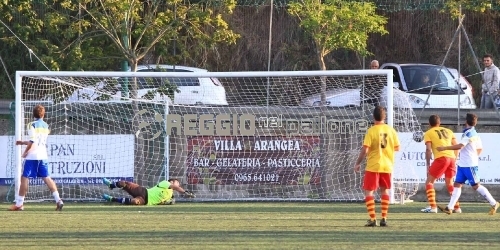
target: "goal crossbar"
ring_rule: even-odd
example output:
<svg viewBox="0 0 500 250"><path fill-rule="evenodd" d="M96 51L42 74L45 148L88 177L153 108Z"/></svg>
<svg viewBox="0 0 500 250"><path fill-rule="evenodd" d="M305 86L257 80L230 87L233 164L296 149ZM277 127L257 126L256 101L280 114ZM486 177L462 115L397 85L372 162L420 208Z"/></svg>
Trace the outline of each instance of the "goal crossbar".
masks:
<svg viewBox="0 0 500 250"><path fill-rule="evenodd" d="M16 77L29 76L76 77L176 77L180 78L193 76L202 78L219 77L225 77L229 78L234 77L299 77L330 76L341 76L364 75L387 75L387 82L392 82L392 70L382 69L375 70L336 70L314 71L256 71L234 72L123 72L117 71L113 72L103 71L16 71Z"/></svg>

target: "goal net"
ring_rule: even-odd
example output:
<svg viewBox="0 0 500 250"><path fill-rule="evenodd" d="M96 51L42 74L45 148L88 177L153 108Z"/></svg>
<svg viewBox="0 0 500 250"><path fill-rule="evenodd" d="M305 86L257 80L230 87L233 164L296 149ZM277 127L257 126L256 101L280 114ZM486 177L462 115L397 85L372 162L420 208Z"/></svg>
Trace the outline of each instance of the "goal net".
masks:
<svg viewBox="0 0 500 250"><path fill-rule="evenodd" d="M16 139L27 140L26 125L33 120L32 108L39 103L47 109L45 119L51 131L47 145L49 173L56 182L63 199L100 201L103 193L119 196L125 195L118 190L110 191L102 183L102 178L132 181L149 188L164 179L177 178L185 188L194 192L198 201L240 200L301 200L357 201L363 199L362 182L363 173L353 173L353 165L361 148L363 136L372 122L373 103L379 102L388 109L388 123L401 133L402 152L410 151L411 133L420 131L420 127L406 95L393 87L391 70L351 70L346 71L260 72L37 72L17 72L16 121ZM394 174L393 201L414 195L418 187L414 167L397 159ZM51 195L41 180L31 180L27 201L51 200ZM14 181L17 193L22 168L21 147L16 147L15 162L3 182Z"/></svg>

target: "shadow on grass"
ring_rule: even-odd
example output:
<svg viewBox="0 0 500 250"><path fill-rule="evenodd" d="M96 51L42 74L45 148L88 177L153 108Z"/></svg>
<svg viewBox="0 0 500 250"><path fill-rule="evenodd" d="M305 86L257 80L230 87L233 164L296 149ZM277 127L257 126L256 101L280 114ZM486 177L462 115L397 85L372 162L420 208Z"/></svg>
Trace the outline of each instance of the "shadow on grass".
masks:
<svg viewBox="0 0 500 250"><path fill-rule="evenodd" d="M130 212L137 211L166 212L171 212L200 213L206 212L215 213L292 213L309 212L322 213L337 212L361 212L366 211L364 204L350 204L352 207L339 207L338 204L324 205L317 205L305 203L275 203L271 204L257 203L178 203L174 205L144 206L130 206L113 203L71 203L67 202L64 207L64 211L103 212L115 211L120 212L126 211ZM40 211L46 211L53 210L53 204L47 203L27 203L23 212ZM11 205L6 205L5 208L6 209ZM352 205L357 206L353 209Z"/></svg>
<svg viewBox="0 0 500 250"><path fill-rule="evenodd" d="M131 206L121 205L114 203L81 203L77 202L73 203L67 202L63 211L72 212L137 212L170 213L211 213L215 214L242 213L315 213L319 214L324 213L366 213L366 206L362 203L307 203L301 202L297 203L285 202L272 203L256 202L258 203L250 202L245 203L241 202L219 203L212 202L208 203L193 203L185 202L172 205L150 206ZM389 210L389 214L396 214L409 213L413 214L417 213L421 214L421 209L428 205L425 203L415 203L407 205L390 205ZM462 210L468 214L486 214L489 210L489 204L485 203L472 203L468 204L462 204ZM53 210L54 205L50 203L26 203L24 212L43 212ZM378 203L375 208L380 211L380 206ZM5 209L11 206L6 204Z"/></svg>
<svg viewBox="0 0 500 250"><path fill-rule="evenodd" d="M312 242L319 241L341 242L354 241L357 243L412 242L435 242L436 244L481 242L486 243L498 243L498 232L484 232L475 234L458 230L454 231L440 232L438 237L435 232L410 231L404 232L393 232L389 233L383 228L370 228L367 230L359 230L355 229L339 231L249 231L228 231L222 230L200 231L193 230L167 231L139 231L127 230L119 232L60 232L56 234L52 232L24 232L16 233L2 232L0 240L19 239L39 239L48 240L64 238L74 240L90 239L95 240L113 241L123 239L133 240L135 239L139 240L169 238L180 240L184 239L193 242L213 242L217 240L246 241L253 240L263 242L271 242L277 240L291 242L301 242L305 240Z"/></svg>

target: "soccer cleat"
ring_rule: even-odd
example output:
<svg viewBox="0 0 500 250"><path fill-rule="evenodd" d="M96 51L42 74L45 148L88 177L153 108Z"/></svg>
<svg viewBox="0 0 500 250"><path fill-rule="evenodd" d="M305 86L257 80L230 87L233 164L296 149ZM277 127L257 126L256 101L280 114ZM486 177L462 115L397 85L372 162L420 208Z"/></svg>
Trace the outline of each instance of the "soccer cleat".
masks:
<svg viewBox="0 0 500 250"><path fill-rule="evenodd" d="M111 187L112 182L108 179L107 178L103 178L103 183L111 189L114 189L112 188Z"/></svg>
<svg viewBox="0 0 500 250"><path fill-rule="evenodd" d="M421 209L421 212L426 212L426 210L430 210L432 208L429 206L423 209Z"/></svg>
<svg viewBox="0 0 500 250"><path fill-rule="evenodd" d="M449 215L451 215L453 212L454 211L450 209L446 206L447 207L438 206L439 210Z"/></svg>
<svg viewBox="0 0 500 250"><path fill-rule="evenodd" d="M174 205L175 203L175 199L171 199L171 200L165 203L165 205Z"/></svg>
<svg viewBox="0 0 500 250"><path fill-rule="evenodd" d="M62 211L64 205L61 199L59 202L58 201L56 207L55 211Z"/></svg>
<svg viewBox="0 0 500 250"><path fill-rule="evenodd" d="M364 225L367 227L376 227L377 225L377 220L371 220L371 219L366 222L368 223Z"/></svg>
<svg viewBox="0 0 500 250"><path fill-rule="evenodd" d="M103 194L102 197L103 199L109 202L111 202L113 197L107 194Z"/></svg>
<svg viewBox="0 0 500 250"><path fill-rule="evenodd" d="M23 211L24 209L23 205L19 206L19 207L14 204L15 205L13 205L7 210L10 211Z"/></svg>
<svg viewBox="0 0 500 250"><path fill-rule="evenodd" d="M428 207L426 208L421 210L421 212L426 213L437 213L437 208L434 208Z"/></svg>
<svg viewBox="0 0 500 250"><path fill-rule="evenodd" d="M500 207L500 203L499 202L495 202L497 203L493 206L491 206L489 213L489 215L493 215L496 214L497 209Z"/></svg>
<svg viewBox="0 0 500 250"><path fill-rule="evenodd" d="M382 218L380 222L380 226L383 227L388 226L387 223L386 218Z"/></svg>
<svg viewBox="0 0 500 250"><path fill-rule="evenodd" d="M461 208L456 208L458 209L454 209L453 212L454 213L462 213L462 212Z"/></svg>

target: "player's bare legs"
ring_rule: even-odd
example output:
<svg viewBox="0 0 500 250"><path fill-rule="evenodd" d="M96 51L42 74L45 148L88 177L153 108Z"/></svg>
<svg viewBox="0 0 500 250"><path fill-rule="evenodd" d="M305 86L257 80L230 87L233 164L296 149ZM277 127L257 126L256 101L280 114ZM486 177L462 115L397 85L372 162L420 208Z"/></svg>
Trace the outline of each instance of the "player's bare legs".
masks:
<svg viewBox="0 0 500 250"><path fill-rule="evenodd" d="M387 215L389 207L389 200L390 198L389 193L389 189L382 187L380 187L381 199L381 216L382 218L380 222L380 226L387 226Z"/></svg>
<svg viewBox="0 0 500 250"><path fill-rule="evenodd" d="M434 185L436 178L433 176L429 174L428 174L426 182L426 193L430 209L422 210L422 212L431 213L437 213L437 208Z"/></svg>
<svg viewBox="0 0 500 250"><path fill-rule="evenodd" d="M127 205L145 205L146 203L145 198L147 193L147 189L137 184L132 182L124 181L112 182L105 178L104 178L102 182L111 189L120 188L127 192L127 193L134 198L118 197L113 197L104 193L103 198L108 201L113 202L121 203Z"/></svg>
<svg viewBox="0 0 500 250"><path fill-rule="evenodd" d="M458 183L455 183L454 186L454 190L451 196L448 206L444 207L439 206L438 208L442 211L448 214L452 214L452 210L447 207L454 207L456 202L457 202L461 194L461 190L462 184ZM477 185L472 187L475 189L477 188Z"/></svg>
<svg viewBox="0 0 500 250"><path fill-rule="evenodd" d="M25 177L21 177L21 183L19 192L19 196L25 197L28 191L29 187L29 179Z"/></svg>
<svg viewBox="0 0 500 250"><path fill-rule="evenodd" d="M454 185L453 180L454 182L454 178L446 178L445 176L445 184L450 195L450 199L453 195L454 189ZM460 213L462 212L458 200L457 200L454 206L453 211L455 213Z"/></svg>
<svg viewBox="0 0 500 250"><path fill-rule="evenodd" d="M56 184L55 183L52 179L51 177L43 177L42 179L45 183L52 194L55 201L57 205L56 206L56 211L62 211L64 204L62 200L59 195Z"/></svg>
<svg viewBox="0 0 500 250"><path fill-rule="evenodd" d="M103 198L106 200L110 202L114 202L119 203L126 205L145 205L146 203L144 197L140 196L132 198L128 197L113 197L109 195L105 194L104 193Z"/></svg>
<svg viewBox="0 0 500 250"><path fill-rule="evenodd" d="M375 206L374 194L374 190L365 190L365 203L370 219L365 226L373 227L378 225L377 224ZM380 226L387 226L387 216L389 205L389 190L386 188L382 188L381 186L380 190L381 194L381 214L382 220L381 218Z"/></svg>
<svg viewBox="0 0 500 250"><path fill-rule="evenodd" d="M373 227L377 226L376 221L375 201L374 200L374 190L365 190L365 203L370 219L365 226Z"/></svg>
<svg viewBox="0 0 500 250"><path fill-rule="evenodd" d="M453 185L454 178L449 177L445 177L445 185L451 197L454 190L454 183ZM458 200L454 206L453 212L458 213L462 213ZM430 206L427 207L421 210L421 212L430 213L434 212L434 210L430 210L433 208ZM430 190L427 187L427 182L426 184L426 191ZM432 187L434 190L434 183L432 183Z"/></svg>
<svg viewBox="0 0 500 250"><path fill-rule="evenodd" d="M29 185L29 179L26 177L22 176L21 179L20 187L18 195L18 197L16 197L16 204L12 206L12 207L8 209L12 211L17 211L24 210L23 203L24 203L24 199L28 191Z"/></svg>
<svg viewBox="0 0 500 250"><path fill-rule="evenodd" d="M491 207L489 213L489 215L495 215L497 210L500 206L500 205L492 196L487 188L483 186L479 183L476 184L472 186L472 188L479 193L490 203ZM440 210L448 214L452 213L451 207L454 207L458 200L461 194L461 190L462 184L460 183L455 183L453 193L449 203L446 207L439 207Z"/></svg>
<svg viewBox="0 0 500 250"><path fill-rule="evenodd" d="M127 192L129 195L134 196L140 195L137 193L141 191L142 187L139 185L135 183L126 181L119 181L114 183L110 182L111 183L107 184L110 189L119 188Z"/></svg>
<svg viewBox="0 0 500 250"><path fill-rule="evenodd" d="M487 188L483 186L479 183L475 184L477 185L472 186L474 190L475 190L479 193L490 203L491 207L489 213L489 215L493 215L496 214L497 209L500 207L500 205L492 196Z"/></svg>
<svg viewBox="0 0 500 250"><path fill-rule="evenodd" d="M430 208L421 211L423 212L430 213L437 213L436 194L434 186L436 179L443 176L446 178L453 178L456 174L455 159L448 157L439 157L434 160L428 169L428 174L426 182L426 192Z"/></svg>

